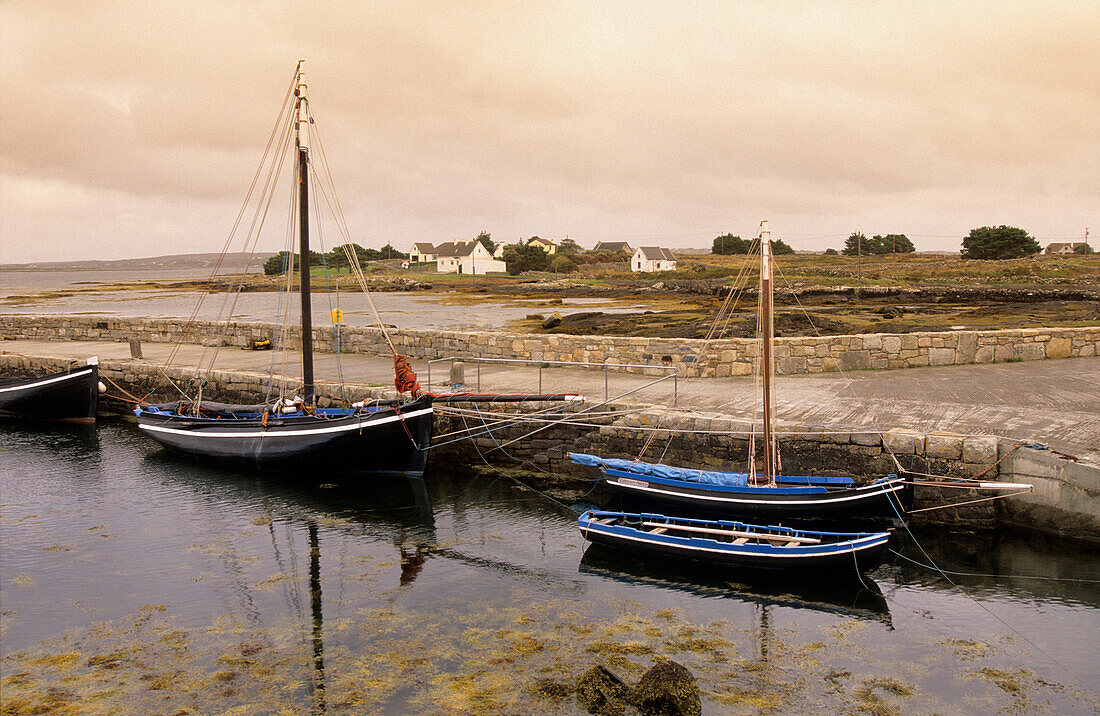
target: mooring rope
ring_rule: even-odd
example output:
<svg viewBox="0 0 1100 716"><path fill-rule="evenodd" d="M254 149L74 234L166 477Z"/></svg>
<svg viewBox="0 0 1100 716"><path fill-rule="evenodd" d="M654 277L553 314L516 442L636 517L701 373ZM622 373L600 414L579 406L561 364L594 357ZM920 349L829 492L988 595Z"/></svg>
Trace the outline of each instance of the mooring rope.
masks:
<svg viewBox="0 0 1100 716"><path fill-rule="evenodd" d="M996 614L974 597L965 589L949 577L947 572L940 568L916 538L909 526L900 513L892 500L889 500L891 506L909 537L928 561L928 566L943 576L944 579L980 608L1009 630L1021 638L1037 651L1043 655L1073 678L1072 673L1069 669L1002 618Z"/></svg>

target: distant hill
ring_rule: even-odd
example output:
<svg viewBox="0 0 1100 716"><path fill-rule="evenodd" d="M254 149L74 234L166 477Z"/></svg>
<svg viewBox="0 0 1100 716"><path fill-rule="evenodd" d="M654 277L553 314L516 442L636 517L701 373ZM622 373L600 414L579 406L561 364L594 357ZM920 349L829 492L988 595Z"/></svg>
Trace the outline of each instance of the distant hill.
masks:
<svg viewBox="0 0 1100 716"><path fill-rule="evenodd" d="M0 269L13 270L130 270L155 269L161 270L180 269L205 269L214 267L220 255L216 253L198 253L129 259L46 262L39 262L19 264L0 264ZM242 253L225 254L222 263L222 271L230 272L243 270L249 259L249 254ZM261 271L264 262L276 252L258 252L251 257L251 270Z"/></svg>

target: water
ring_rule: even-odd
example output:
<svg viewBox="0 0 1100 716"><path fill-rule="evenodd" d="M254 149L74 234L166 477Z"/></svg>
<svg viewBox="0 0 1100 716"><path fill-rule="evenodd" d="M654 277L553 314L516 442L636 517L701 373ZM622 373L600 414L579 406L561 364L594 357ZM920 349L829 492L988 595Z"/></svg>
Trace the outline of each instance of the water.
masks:
<svg viewBox="0 0 1100 716"><path fill-rule="evenodd" d="M209 274L196 269L193 275L164 271L8 271L0 273L0 314L31 315L96 315L120 317L183 318L191 316L200 298L199 292L158 289L109 290L109 285L125 281L176 281L188 278L207 278ZM466 293L458 306L453 293L416 294L400 292L378 292L370 294L385 322L401 327L433 330L499 328L532 314L597 310L609 313L636 312L653 308L644 302L620 303L598 298L564 298L561 303L551 303L546 299L502 299ZM236 293L214 292L204 299L196 317L200 320L225 320L231 313L234 320L274 322L286 306L286 299L275 292ZM314 325L327 325L332 308L342 308L346 324L353 326L374 326L376 321L365 294L353 292L314 293ZM78 289L79 293L71 295L37 295L40 291ZM296 322L299 300L296 294L290 300L290 319ZM105 284L100 291L95 284Z"/></svg>
<svg viewBox="0 0 1100 716"><path fill-rule="evenodd" d="M1097 643L1100 632L1100 555L1035 534L917 535L933 560L951 571L1041 577L952 576L954 584L900 558L855 583L735 583L730 578L584 549L572 512L493 473L460 474L437 464L423 481L359 479L353 474L261 475L197 465L165 454L120 420L85 429L29 430L6 425L0 436L0 658L5 706L19 709L76 707L110 712L331 711L386 713L584 713L571 695L555 702L549 683L571 683L592 664L602 663L632 682L660 656L673 658L693 671L704 694L704 713L839 711L985 713L1007 710L1089 713L1098 707ZM929 559L908 540L896 539L897 549L919 562Z"/></svg>

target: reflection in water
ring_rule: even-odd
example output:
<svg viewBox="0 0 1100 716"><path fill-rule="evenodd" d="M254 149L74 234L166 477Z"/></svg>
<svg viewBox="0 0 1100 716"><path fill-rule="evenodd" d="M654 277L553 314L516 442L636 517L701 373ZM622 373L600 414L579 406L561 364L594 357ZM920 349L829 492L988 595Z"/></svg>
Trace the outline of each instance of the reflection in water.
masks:
<svg viewBox="0 0 1100 716"><path fill-rule="evenodd" d="M689 563L656 562L631 556L599 545L590 545L582 557L579 571L613 580L687 592L701 597L736 600L761 607L780 606L812 610L877 621L891 626L889 607L877 583L867 575L823 581L818 579L808 583L800 573L787 574L741 573L738 577L750 576L750 581L732 581L728 575Z"/></svg>
<svg viewBox="0 0 1100 716"><path fill-rule="evenodd" d="M322 713L326 712L325 703L324 655L322 597L320 571L320 546L317 527L316 523L309 523L310 564L310 586L314 675L314 690L317 712Z"/></svg>
<svg viewBox="0 0 1100 716"><path fill-rule="evenodd" d="M920 696L895 708L949 712L957 699L1002 709L1007 692L990 680L1008 674L1055 704L1075 706L1072 688L1056 693L1038 682L1073 681L1093 689L1097 676L1077 658L1084 634L1094 633L1099 603L1096 583L952 576L983 603L980 608L935 574L899 559L859 581L808 584L796 575L761 581L639 559L582 542L573 515L532 492L438 464L422 479L382 479L326 472L262 475L178 459L152 447L126 422L108 422L93 430L69 427L47 434L9 426L0 432L0 579L3 673L49 674L35 649L81 653L63 679L82 671L114 678L124 671L95 670L87 660L125 648L95 641L92 625L119 624L120 645L144 636L159 650L178 634L190 634L186 662L146 667L188 676L180 682L208 686L206 710L216 711L278 692L297 710L371 712L472 711L478 697L501 712L570 711L573 702L530 701L532 673L568 680L605 659L635 679L659 656L680 660L695 672L714 712L745 709L737 694L770 693L790 710L817 705L826 711L857 711L875 706L843 700L866 685L856 681L834 690L829 674L889 674ZM1060 541L1001 533L968 536L917 534L937 564L956 572L1100 578L1100 556ZM1073 671L1070 678L1034 652L1025 657L1003 620ZM133 631L126 619L163 614L163 631ZM921 562L925 556L900 533L894 548ZM139 681L132 698L163 698ZM164 704L138 701L130 709L165 710ZM748 658L766 671L741 669ZM774 685L798 683L796 695ZM252 682L272 691L246 692ZM210 684L212 668L226 681ZM1036 673L1029 682L1012 669Z"/></svg>

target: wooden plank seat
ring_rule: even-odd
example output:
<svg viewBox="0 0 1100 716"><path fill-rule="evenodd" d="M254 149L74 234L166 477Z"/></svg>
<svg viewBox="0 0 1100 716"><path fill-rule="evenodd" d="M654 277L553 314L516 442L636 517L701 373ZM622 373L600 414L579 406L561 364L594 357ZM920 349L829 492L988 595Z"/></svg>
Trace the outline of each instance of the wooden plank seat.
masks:
<svg viewBox="0 0 1100 716"><path fill-rule="evenodd" d="M730 530L665 523L651 522L643 522L643 526L652 527L664 527L668 529L706 534L711 534L741 538L767 540L780 546L788 542L787 546L792 546L798 544L820 544L820 539L793 535L781 535Z"/></svg>

